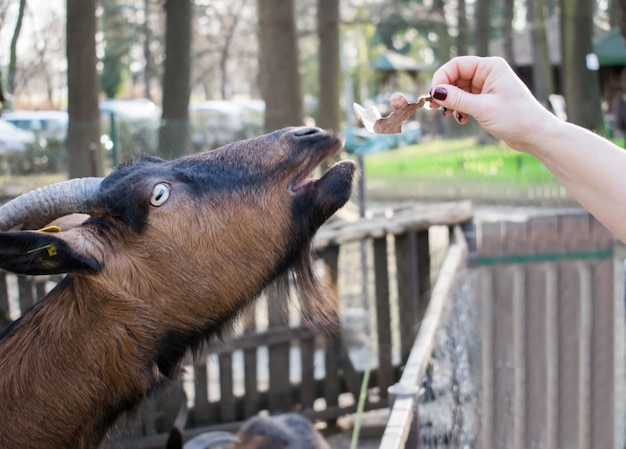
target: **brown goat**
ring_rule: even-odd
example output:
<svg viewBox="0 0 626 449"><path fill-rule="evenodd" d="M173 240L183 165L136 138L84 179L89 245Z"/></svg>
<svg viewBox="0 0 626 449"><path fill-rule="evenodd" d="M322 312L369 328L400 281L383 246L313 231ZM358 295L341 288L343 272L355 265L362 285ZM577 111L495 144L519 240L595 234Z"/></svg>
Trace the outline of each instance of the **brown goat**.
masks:
<svg viewBox="0 0 626 449"><path fill-rule="evenodd" d="M316 128L289 128L253 139L237 142L217 150L172 161L146 157L120 167L103 180L80 181L78 193L66 193L67 185L25 195L0 208L0 235L0 268L18 273L35 274L69 273L48 295L0 334L0 448L23 449L92 448L101 445L108 431L121 415L132 410L151 390L177 376L182 357L224 328L265 288L276 282L284 287L291 272L298 285L300 299L312 323L336 322L336 302L314 275L309 246L318 227L349 199L355 167L351 162L338 162L319 179L307 178L320 162L341 149L340 138ZM6 231L24 222L30 230L71 212L88 213L91 217L62 232Z"/></svg>

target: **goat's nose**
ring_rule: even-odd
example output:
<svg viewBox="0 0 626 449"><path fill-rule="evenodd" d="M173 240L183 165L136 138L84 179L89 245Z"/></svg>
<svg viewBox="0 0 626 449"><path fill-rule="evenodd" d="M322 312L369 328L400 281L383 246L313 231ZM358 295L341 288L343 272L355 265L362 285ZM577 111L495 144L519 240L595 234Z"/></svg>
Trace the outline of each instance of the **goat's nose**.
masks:
<svg viewBox="0 0 626 449"><path fill-rule="evenodd" d="M323 129L316 127L302 127L293 131L294 138L295 137L305 137L312 136L314 135L323 133Z"/></svg>

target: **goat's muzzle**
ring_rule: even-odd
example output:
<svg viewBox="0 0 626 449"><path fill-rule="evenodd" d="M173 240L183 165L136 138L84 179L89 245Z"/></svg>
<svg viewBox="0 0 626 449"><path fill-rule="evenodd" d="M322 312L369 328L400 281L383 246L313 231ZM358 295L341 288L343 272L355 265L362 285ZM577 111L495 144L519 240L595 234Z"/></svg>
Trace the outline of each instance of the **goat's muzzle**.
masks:
<svg viewBox="0 0 626 449"><path fill-rule="evenodd" d="M303 158L302 167L293 178L289 184L289 190L292 195L308 200L308 205L315 213L316 218L314 226L319 226L348 201L351 194L353 179L356 169L354 162L346 160L336 163L319 178L310 177L311 173L326 159L335 155L342 149L342 139L335 134L326 132L319 128L308 127L289 129L287 137L293 142L296 154Z"/></svg>

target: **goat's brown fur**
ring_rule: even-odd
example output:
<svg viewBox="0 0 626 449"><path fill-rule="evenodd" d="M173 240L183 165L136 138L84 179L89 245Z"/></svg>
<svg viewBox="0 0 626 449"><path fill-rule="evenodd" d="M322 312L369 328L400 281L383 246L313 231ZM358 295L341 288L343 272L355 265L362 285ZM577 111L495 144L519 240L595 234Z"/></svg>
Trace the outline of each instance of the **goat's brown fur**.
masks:
<svg viewBox="0 0 626 449"><path fill-rule="evenodd" d="M274 280L284 287L287 268L294 267L307 310L317 316L312 320L321 323L335 320L336 304L315 278L308 250L313 234L323 221L347 200L354 167L350 165L337 166L328 176L292 192L294 179L307 174L321 159L320 155L305 155L317 144L323 157L338 148L335 136L298 136L294 130L287 130L236 144L214 152L181 160L185 173L174 163L160 163L140 176L134 176L144 166L127 166L103 183L103 198L85 223L56 234L31 231L0 233L0 266L20 272L63 272L69 262L74 273L65 278L47 297L5 331L0 340L0 448L88 448L98 446L120 414L133 408L151 389L176 375L183 355L222 328ZM171 187L171 199L162 207L152 207L146 203L154 183L167 182ZM207 165L216 174L199 186L188 181ZM58 254L46 256L43 244L55 245ZM225 176L224 185L212 186ZM116 177L129 176L117 185ZM165 172L160 164L171 164Z"/></svg>

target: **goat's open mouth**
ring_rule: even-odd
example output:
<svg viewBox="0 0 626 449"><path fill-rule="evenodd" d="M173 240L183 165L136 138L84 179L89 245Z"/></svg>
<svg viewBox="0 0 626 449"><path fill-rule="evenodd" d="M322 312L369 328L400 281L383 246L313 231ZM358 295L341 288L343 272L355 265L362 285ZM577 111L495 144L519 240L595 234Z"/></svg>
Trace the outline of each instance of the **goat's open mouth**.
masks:
<svg viewBox="0 0 626 449"><path fill-rule="evenodd" d="M342 143L338 138L334 142L312 156L301 172L296 175L289 184L289 191L294 195L298 195L312 188L325 178L334 176L341 171L345 174L347 166L349 170L350 179L354 171L354 163L351 161L341 161L336 163L331 167L320 177L312 177L311 175L322 162L326 158L336 154L342 149Z"/></svg>

